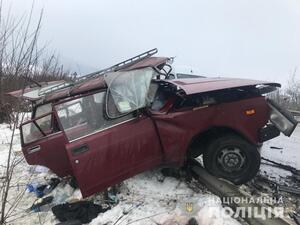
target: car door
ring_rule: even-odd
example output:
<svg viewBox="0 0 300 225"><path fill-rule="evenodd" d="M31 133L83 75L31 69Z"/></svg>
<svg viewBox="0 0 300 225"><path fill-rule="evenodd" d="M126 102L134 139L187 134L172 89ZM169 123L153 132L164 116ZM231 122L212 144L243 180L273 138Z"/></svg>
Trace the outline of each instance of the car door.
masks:
<svg viewBox="0 0 300 225"><path fill-rule="evenodd" d="M52 116L52 112L51 112L21 124L20 129L22 145L22 150L25 158L29 165L42 165L47 167L59 176L62 177L69 175L72 175L72 169L67 155L65 149L66 140L62 132L51 129L50 123ZM50 132L49 130L53 130Z"/></svg>
<svg viewBox="0 0 300 225"><path fill-rule="evenodd" d="M159 140L152 120L146 115L134 116L134 112L115 119L108 119L105 115L104 108L106 92L100 92L95 94L86 96L73 100L75 102L68 102L60 104L55 107L58 113L58 117L60 117L59 110L66 109L66 104L70 105L80 101L81 109L73 110L73 114L77 113L76 118L82 117L81 123L74 126L74 124L70 125L62 124L64 131L68 140L66 150L73 169L73 173L77 181L83 196L85 197L106 189L106 188L140 172L154 167L161 163L162 157L162 152Z"/></svg>

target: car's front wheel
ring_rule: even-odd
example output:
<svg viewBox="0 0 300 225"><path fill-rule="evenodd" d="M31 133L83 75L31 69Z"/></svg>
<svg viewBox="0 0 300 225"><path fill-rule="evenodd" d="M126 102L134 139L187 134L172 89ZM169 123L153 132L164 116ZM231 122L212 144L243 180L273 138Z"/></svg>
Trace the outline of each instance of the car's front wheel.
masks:
<svg viewBox="0 0 300 225"><path fill-rule="evenodd" d="M240 137L232 134L233 135L225 135L212 140L207 146L205 153L204 151L203 159L205 168L212 174L218 177L226 179L236 184L242 184L247 182L255 176L259 170L261 160L260 155L256 146L251 144L247 141Z"/></svg>

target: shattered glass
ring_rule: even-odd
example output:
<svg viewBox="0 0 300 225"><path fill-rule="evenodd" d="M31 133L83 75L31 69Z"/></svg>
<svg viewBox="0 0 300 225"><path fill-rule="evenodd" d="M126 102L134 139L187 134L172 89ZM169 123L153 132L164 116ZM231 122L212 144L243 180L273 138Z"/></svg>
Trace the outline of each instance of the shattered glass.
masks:
<svg viewBox="0 0 300 225"><path fill-rule="evenodd" d="M149 89L152 78L156 76L157 73L151 68L145 68L129 71L122 71L110 73L105 76L105 80L108 86L107 105L107 113L109 117L117 117L134 111L141 108L145 107L149 101L148 96ZM114 104L117 110L116 111L109 105L112 103Z"/></svg>
<svg viewBox="0 0 300 225"><path fill-rule="evenodd" d="M69 141L72 141L105 129L130 119L134 116L130 115L127 115L121 118L111 120L106 117L103 110L104 105L106 92L101 92L89 95L76 99L59 104L55 106L60 122L65 133Z"/></svg>
<svg viewBox="0 0 300 225"><path fill-rule="evenodd" d="M22 130L23 140L25 144L30 143L39 139L45 136L46 135L43 135L46 133L51 131L51 114L49 114L42 117L34 120L28 123L23 124L22 126ZM41 132L44 132L44 134L43 133Z"/></svg>

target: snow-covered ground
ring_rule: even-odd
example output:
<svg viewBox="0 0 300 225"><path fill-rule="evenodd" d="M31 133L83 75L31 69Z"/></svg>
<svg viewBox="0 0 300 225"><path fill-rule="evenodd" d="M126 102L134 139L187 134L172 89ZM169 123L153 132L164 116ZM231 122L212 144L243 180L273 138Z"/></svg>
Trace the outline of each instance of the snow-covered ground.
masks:
<svg viewBox="0 0 300 225"><path fill-rule="evenodd" d="M225 218L217 218L217 215L222 215L222 205L217 201L217 197L208 193L197 193L193 191L187 186L185 182L167 176L162 183L158 178L162 174L157 170L149 171L136 176L124 182L123 186L127 191L121 191L120 198L121 200L119 204L112 209L99 216L91 222L92 225L105 224L136 224L151 225L160 224L169 225L180 224L184 225L188 224L189 219L193 217L197 220L199 224L207 225L212 224L216 225L235 224L240 224L229 217ZM193 203L193 211L187 213L186 206L187 203Z"/></svg>
<svg viewBox="0 0 300 225"><path fill-rule="evenodd" d="M222 215L223 209L220 202L216 201L217 197L208 192L204 189L197 192L191 189L184 181L170 177L163 177L159 170L154 170L143 173L124 181L120 188L120 192L117 196L120 202L113 206L112 209L98 215L90 224L95 225L117 225L134 224L153 225L162 224L166 225L181 224L187 224L189 219L193 217L202 225L214 225L239 224L237 221L229 217L218 218L217 215ZM58 224L49 207L38 213L28 210L37 198L33 193L24 192L27 183L41 182L41 184L55 175L46 171L42 172L37 168L27 165L24 160L16 168L12 183L14 184L9 196L11 202L16 199L18 195L25 193L17 208L12 211L10 224ZM293 166L300 170L300 155L299 151L300 143L300 127L298 127L290 138L281 136L266 143L262 149L262 155L272 160ZM66 182L61 182L59 185L50 195L54 196L54 204L60 203L64 201L75 201L81 199L81 195L79 190L75 190ZM11 135L11 131L8 125L0 123L0 178L4 172ZM262 165L262 174L265 170L270 176L279 178L288 174L287 172L267 165ZM23 157L20 153L20 138L19 131L17 131L14 138L13 151L13 157ZM87 199L95 202L102 205L102 195L99 194ZM188 203L192 203L193 210L189 213L186 207ZM279 147L284 149L272 149L271 146Z"/></svg>
<svg viewBox="0 0 300 225"><path fill-rule="evenodd" d="M164 177L161 173L159 169L156 170L148 171L131 178L123 182L120 188L120 192L117 196L119 203L113 206L112 209L98 215L90 224L95 225L118 225L135 224L152 225L161 224L168 225L181 224L187 225L190 218L195 218L199 224L206 225L237 225L241 223L227 216L222 218L217 216L224 215L224 210L218 197L200 189L198 192L193 191L184 181L171 177ZM18 206L12 212L9 220L10 224L21 224L25 225L38 224L56 224L59 222L52 213L50 207L45 207L42 212L33 212L28 210L37 199L35 194L26 191L26 184L44 183L55 175L50 172L44 171L43 168L30 166L23 160L15 169L12 182L13 186L9 194L9 201L12 202L19 196L24 194ZM77 201L82 199L79 189L74 190L68 183L63 181L50 193L54 198L52 205L65 202ZM12 133L8 125L4 124L0 124L0 177L4 173L11 135ZM22 158L19 130L16 131L13 143L13 157ZM103 204L102 199L102 195L98 194L87 199L99 204ZM187 204L192 205L192 210L188 211L186 207Z"/></svg>
<svg viewBox="0 0 300 225"><path fill-rule="evenodd" d="M261 151L262 156L273 161L294 167L300 171L300 126L297 127L291 137L287 137L281 134L281 136L271 140L265 143L264 144ZM261 173L266 173L270 178L280 182L283 180L281 179L291 175L291 172L275 167L265 164L261 164Z"/></svg>

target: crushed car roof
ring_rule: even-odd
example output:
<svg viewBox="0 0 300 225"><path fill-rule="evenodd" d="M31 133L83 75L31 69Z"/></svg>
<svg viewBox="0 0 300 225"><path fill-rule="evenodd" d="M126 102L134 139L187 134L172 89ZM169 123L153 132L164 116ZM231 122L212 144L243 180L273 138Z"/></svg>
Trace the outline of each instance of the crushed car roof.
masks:
<svg viewBox="0 0 300 225"><path fill-rule="evenodd" d="M77 78L72 81L57 81L57 83L48 82L40 87L26 88L25 91L20 90L8 93L10 95L17 97L22 98L40 103L55 101L72 96L106 88L107 85L104 79L104 75L111 72L122 71L127 71L141 68L150 67L158 68L160 71L166 65L171 58L165 57L153 57L153 55L157 53L157 49L153 49L102 70L83 76ZM160 81L169 83L184 91L187 95L225 89L261 85L276 87L280 87L281 85L273 82L235 78L194 78L192 79L178 79L170 80L166 79Z"/></svg>
<svg viewBox="0 0 300 225"><path fill-rule="evenodd" d="M83 82L55 92L45 95L43 101L45 102L49 102L58 99L64 98L66 97L84 93L90 91L107 88L107 86L103 76L100 76L95 78L89 79ZM170 59L166 57L149 57L134 64L121 70L125 71L137 69L147 67L156 67L167 62Z"/></svg>
<svg viewBox="0 0 300 225"><path fill-rule="evenodd" d="M48 102L64 98L69 96L73 96L79 94L85 93L86 92L95 90L102 89L106 88L106 83L103 76L95 78L94 78L81 83L73 86L68 87L52 93L48 94L43 97L43 102Z"/></svg>
<svg viewBox="0 0 300 225"><path fill-rule="evenodd" d="M27 87L23 89L21 89L14 91L6 93L8 95L18 98L24 98L22 99L33 101L40 98L39 94L38 96L39 91L49 87L54 86L65 82L67 81L62 80L57 80L59 81L40 82L39 83L40 87L36 85Z"/></svg>
<svg viewBox="0 0 300 225"><path fill-rule="evenodd" d="M124 70L131 70L146 67L157 67L166 63L170 58L166 57L149 57L134 64L130 66L125 68Z"/></svg>
<svg viewBox="0 0 300 225"><path fill-rule="evenodd" d="M19 98L21 98L32 101L37 101L48 102L57 100L71 96L84 93L90 91L106 88L107 87L103 76L96 76L97 74L96 72L95 76L78 83L72 84L72 82L65 82L71 84L64 88L48 93L50 94L40 95L38 94L43 90L48 89L57 84L61 84L66 81L45 82L41 87L36 87L32 88L28 87L23 91L22 89L15 91L7 93L9 95ZM147 67L157 67L166 63L170 59L166 57L149 57L143 59L136 62L129 63L120 67L120 71L125 71L137 69Z"/></svg>

